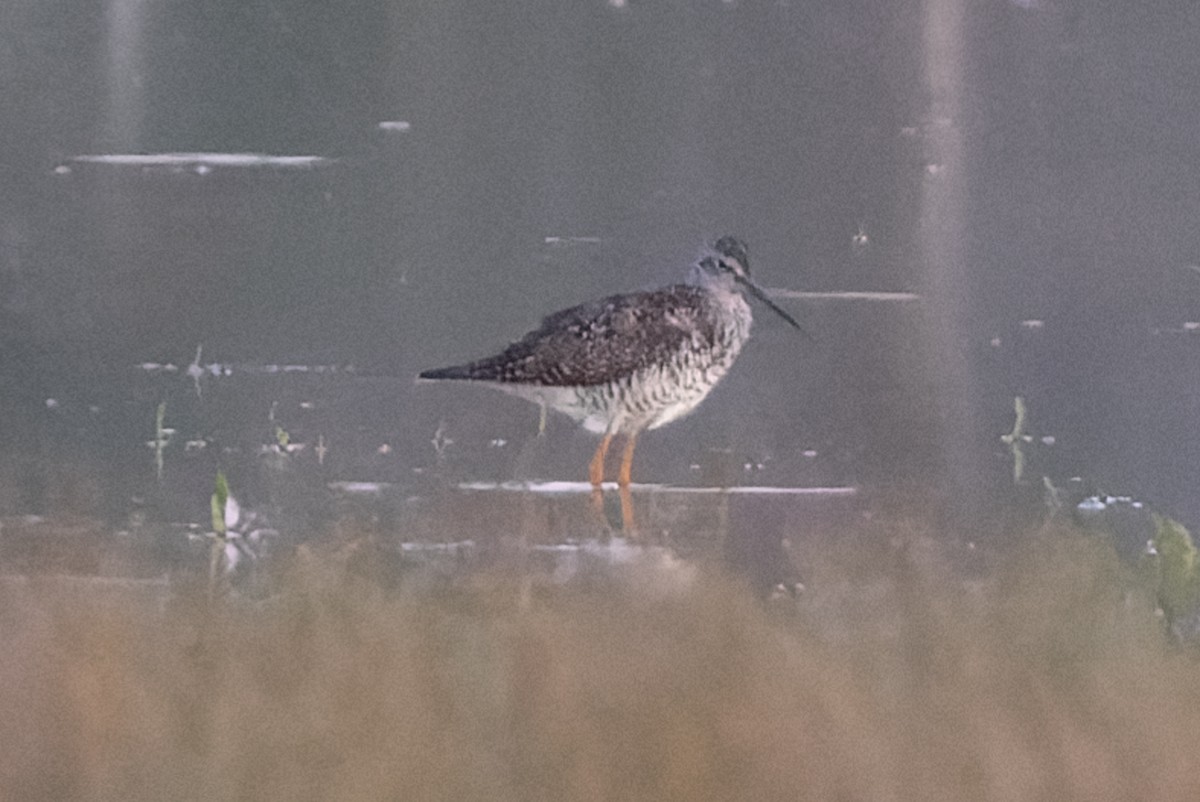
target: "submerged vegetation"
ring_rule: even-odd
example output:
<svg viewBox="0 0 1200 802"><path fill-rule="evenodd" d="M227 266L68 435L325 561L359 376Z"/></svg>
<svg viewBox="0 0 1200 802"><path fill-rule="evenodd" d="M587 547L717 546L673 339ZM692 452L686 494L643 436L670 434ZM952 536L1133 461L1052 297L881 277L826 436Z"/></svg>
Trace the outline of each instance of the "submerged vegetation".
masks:
<svg viewBox="0 0 1200 802"><path fill-rule="evenodd" d="M1194 640L1200 633L1200 556L1189 532L1180 523L1155 513L1153 517L1155 532L1143 560L1149 567L1148 576L1154 590L1157 603L1172 634L1182 640Z"/></svg>
<svg viewBox="0 0 1200 802"><path fill-rule="evenodd" d="M875 525L798 544L806 582L801 595L762 602L718 565L684 563L654 550L562 583L539 579L515 566L498 566L419 586L390 576L379 540L345 535L327 551L297 550L265 599L210 592L206 582L137 585L46 577L6 580L0 587L0 624L7 645L0 666L0 797L30 799L464 799L497 800L682 799L1200 799L1200 763L1192 741L1200 726L1200 664L1190 649L1165 639L1157 605L1191 603L1195 575L1161 570L1157 586L1100 539L1061 526L1027 537L1017 546L964 563L947 540L904 525ZM1158 539L1160 555L1182 543L1175 529Z"/></svg>

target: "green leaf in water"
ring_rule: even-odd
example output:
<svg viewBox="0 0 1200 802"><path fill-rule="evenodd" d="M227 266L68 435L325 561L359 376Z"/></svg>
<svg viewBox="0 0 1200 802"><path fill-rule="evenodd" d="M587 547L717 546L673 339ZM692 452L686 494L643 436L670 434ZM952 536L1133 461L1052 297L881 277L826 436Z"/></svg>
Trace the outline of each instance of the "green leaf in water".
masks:
<svg viewBox="0 0 1200 802"><path fill-rule="evenodd" d="M1170 623L1195 613L1200 605L1200 556L1188 530L1170 517L1153 514L1155 533L1151 542L1157 555L1158 573L1158 602Z"/></svg>
<svg viewBox="0 0 1200 802"><path fill-rule="evenodd" d="M216 475L215 488L211 498L211 509L213 530L220 536L224 537L227 531L225 515L229 494L227 481L223 471L218 470Z"/></svg>

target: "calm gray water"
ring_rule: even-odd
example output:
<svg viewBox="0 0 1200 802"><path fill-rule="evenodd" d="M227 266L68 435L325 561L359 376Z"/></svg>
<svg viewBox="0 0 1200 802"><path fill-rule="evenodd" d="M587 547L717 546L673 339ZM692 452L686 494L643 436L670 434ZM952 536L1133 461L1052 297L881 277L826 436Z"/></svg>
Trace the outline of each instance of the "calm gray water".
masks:
<svg viewBox="0 0 1200 802"><path fill-rule="evenodd" d="M300 528L336 517L329 482L390 482L400 506L460 481L582 480L594 441L557 417L539 440L537 408L478 389L415 385L418 370L487 355L564 305L677 280L707 240L732 232L749 241L756 279L783 292L916 293L918 301L778 296L817 338L806 342L766 313L732 374L693 416L642 439L634 478L678 485L833 486L922 495L922 504L980 516L1011 487L1012 460L999 437L1012 428L1014 395L1028 406L1027 481L1083 477L1101 490L1134 496L1195 527L1200 515L1200 9L1192 2L1097 5L1076 0L879 2L379 3L240 2L214 5L116 0L93 6L12 0L0 12L5 131L0 147L0 516L78 514L123 526L133 512L160 521L206 521L214 473L222 468L243 497ZM740 513L748 528L785 529L806 516L761 504ZM312 160L259 162L214 156L136 161L80 157L162 153L256 154ZM172 432L155 475L156 410Z"/></svg>

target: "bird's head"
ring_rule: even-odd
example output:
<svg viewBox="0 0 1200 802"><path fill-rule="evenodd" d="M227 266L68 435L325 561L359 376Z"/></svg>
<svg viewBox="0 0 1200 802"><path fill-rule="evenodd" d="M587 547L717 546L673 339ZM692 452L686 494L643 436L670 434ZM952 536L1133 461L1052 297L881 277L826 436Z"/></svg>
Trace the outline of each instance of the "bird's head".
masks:
<svg viewBox="0 0 1200 802"><path fill-rule="evenodd" d="M722 289L726 291L744 291L763 303L805 336L809 336L794 318L769 299L765 291L750 279L748 252L747 245L738 238L727 235L720 238L714 245L711 253L702 257L693 270L693 283L713 289Z"/></svg>

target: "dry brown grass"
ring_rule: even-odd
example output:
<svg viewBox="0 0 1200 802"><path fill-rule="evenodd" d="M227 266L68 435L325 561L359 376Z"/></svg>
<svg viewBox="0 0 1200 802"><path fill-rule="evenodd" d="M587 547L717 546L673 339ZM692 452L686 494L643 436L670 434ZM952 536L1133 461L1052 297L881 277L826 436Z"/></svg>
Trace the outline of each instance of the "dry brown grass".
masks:
<svg viewBox="0 0 1200 802"><path fill-rule="evenodd" d="M908 532L838 536L806 568L807 589L797 601L763 604L714 567L686 574L654 560L588 581L564 586L533 584L517 572L477 574L440 590L409 592L326 559L299 560L270 601L206 600L205 593L113 590L49 579L10 582L0 590L0 799L569 800L807 800L1200 800L1200 667L1192 654L1168 646L1147 604L1128 592L1123 572L1107 549L1068 532L1029 540L970 581L945 563L941 546Z"/></svg>

